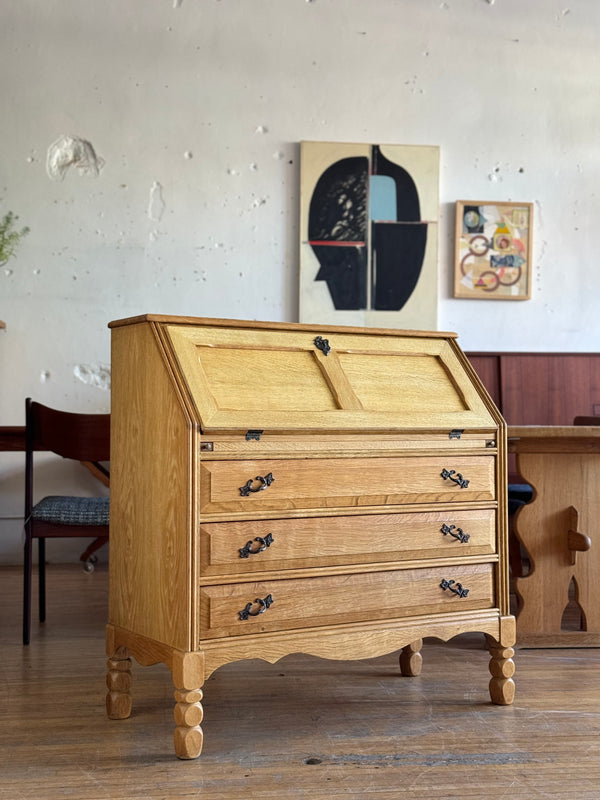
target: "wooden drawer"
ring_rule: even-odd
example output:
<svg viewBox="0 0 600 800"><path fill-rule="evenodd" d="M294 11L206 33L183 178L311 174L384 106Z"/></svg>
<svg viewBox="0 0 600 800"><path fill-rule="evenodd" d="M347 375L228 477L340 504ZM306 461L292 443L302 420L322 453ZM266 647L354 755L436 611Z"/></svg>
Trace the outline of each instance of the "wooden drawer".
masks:
<svg viewBox="0 0 600 800"><path fill-rule="evenodd" d="M201 464L200 509L202 513L250 513L258 511L318 508L334 508L438 502L492 501L495 497L494 480L495 457L483 456L356 458L232 461L206 461ZM460 475L469 484L462 487L453 481ZM450 478L442 476L451 472Z"/></svg>
<svg viewBox="0 0 600 800"><path fill-rule="evenodd" d="M462 566L390 571L300 579L266 581L202 587L200 591L200 637L207 639L270 631L285 630L363 621L490 608L494 607L493 564L475 564ZM450 590L458 585L469 591L467 596L460 596ZM455 581L451 588L441 588L444 581Z"/></svg>
<svg viewBox="0 0 600 800"><path fill-rule="evenodd" d="M426 558L443 558L493 554L495 550L496 511L492 509L456 510L450 508L446 511L264 520L248 522L228 522L202 523L200 529L200 573L202 577L234 575L281 570Z"/></svg>

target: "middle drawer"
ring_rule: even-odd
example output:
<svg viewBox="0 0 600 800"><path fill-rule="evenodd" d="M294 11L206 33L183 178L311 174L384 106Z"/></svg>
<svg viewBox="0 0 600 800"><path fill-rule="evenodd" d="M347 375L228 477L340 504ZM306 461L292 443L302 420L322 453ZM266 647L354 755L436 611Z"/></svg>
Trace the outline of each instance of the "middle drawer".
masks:
<svg viewBox="0 0 600 800"><path fill-rule="evenodd" d="M491 555L496 551L495 537L496 513L494 509L455 510L450 507L445 511L320 517L295 519L258 520L250 522L228 522L202 523L200 527L200 575L205 578L228 575L244 576L249 573L426 558L440 558Z"/></svg>
<svg viewBox="0 0 600 800"><path fill-rule="evenodd" d="M445 456L258 460L254 461L202 461L200 473L200 509L202 513L250 513L271 510L286 510L316 508L334 508L440 502L490 501L495 498L494 481L495 459L493 455L467 456Z"/></svg>

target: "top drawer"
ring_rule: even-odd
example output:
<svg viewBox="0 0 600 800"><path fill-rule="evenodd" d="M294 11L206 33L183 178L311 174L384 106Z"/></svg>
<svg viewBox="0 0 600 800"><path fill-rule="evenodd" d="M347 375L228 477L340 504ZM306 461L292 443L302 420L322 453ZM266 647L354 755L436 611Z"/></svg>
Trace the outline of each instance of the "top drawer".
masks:
<svg viewBox="0 0 600 800"><path fill-rule="evenodd" d="M242 513L318 508L339 508L420 503L445 503L495 500L494 477L495 457L481 456L369 458L345 458L290 460L214 461L201 463L200 511L205 514Z"/></svg>

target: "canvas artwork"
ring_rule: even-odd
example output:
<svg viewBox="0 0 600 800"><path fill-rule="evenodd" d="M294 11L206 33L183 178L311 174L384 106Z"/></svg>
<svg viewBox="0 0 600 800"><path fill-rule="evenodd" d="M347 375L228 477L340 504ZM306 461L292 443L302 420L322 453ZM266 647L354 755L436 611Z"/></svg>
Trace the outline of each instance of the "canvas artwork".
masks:
<svg viewBox="0 0 600 800"><path fill-rule="evenodd" d="M523 300L530 298L533 207L531 203L458 201L456 207L455 263L454 296L458 298Z"/></svg>
<svg viewBox="0 0 600 800"><path fill-rule="evenodd" d="M439 197L439 147L319 142L301 142L300 276L300 322L430 330L437 328L437 256Z"/></svg>

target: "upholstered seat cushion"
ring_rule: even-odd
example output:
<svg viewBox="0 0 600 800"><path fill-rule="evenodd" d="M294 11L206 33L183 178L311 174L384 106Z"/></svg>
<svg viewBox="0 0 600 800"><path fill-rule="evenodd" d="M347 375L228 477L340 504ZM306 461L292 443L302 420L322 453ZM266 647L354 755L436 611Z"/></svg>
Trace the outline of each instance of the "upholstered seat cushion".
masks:
<svg viewBox="0 0 600 800"><path fill-rule="evenodd" d="M47 496L35 505L32 511L32 517L37 520L47 522L68 525L86 525L103 526L109 524L109 497L101 497L52 496Z"/></svg>

